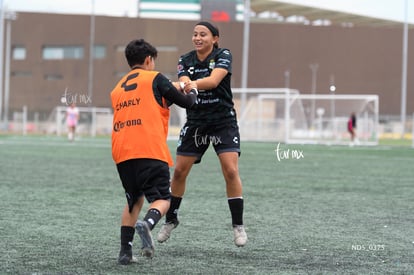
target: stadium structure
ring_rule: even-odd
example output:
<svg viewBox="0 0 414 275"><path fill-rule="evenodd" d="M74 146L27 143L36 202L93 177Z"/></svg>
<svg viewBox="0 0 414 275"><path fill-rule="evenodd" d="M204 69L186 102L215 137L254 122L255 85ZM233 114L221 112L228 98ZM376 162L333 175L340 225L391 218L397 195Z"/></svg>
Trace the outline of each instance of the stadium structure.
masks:
<svg viewBox="0 0 414 275"><path fill-rule="evenodd" d="M191 42L192 29L197 20L213 20L220 29L220 46L231 49L233 56L233 86L235 90L235 101L241 124L247 133L256 133L248 138L261 140L278 139L284 141L308 139L325 137L331 142L340 141L347 138L343 131L345 121L351 112L357 112L367 141L375 143L379 136L385 134L401 133L402 126L399 117L401 108L402 42L403 23L394 22L270 1L251 1L251 12L248 60L248 74L244 80L242 76L244 37L243 8L242 1L225 1L228 5L217 5L216 1L176 1L176 10L165 9L161 20L152 5L159 4L166 6L166 1L147 1L141 0L137 17L116 17L93 15L54 14L18 12L13 16L5 16L4 81L0 113L1 131L60 133L59 114L65 106L60 99L67 96L83 109L82 120L86 122L85 133L106 134L111 130L97 125L91 126L92 121L107 122L110 111L109 92L122 75L128 71L123 52L126 44L134 38L145 38L158 48L157 69L173 80L179 55L192 49ZM407 121L403 128L412 129L411 115L414 111L414 93L408 92L407 97ZM175 134L183 119L183 111L173 108L170 133ZM413 71L414 53L409 53L408 58L408 71ZM414 44L414 32L410 27L408 45ZM414 78L407 78L408 91L414 87Z"/></svg>

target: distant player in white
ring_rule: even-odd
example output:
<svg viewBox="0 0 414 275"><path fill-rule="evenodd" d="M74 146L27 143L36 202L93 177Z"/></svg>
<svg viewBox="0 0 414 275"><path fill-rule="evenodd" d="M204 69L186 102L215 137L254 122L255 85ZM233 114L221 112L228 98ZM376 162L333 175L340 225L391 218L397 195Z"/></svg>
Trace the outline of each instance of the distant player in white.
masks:
<svg viewBox="0 0 414 275"><path fill-rule="evenodd" d="M66 121L68 128L68 137L69 141L73 141L74 139L76 128L77 125L79 120L79 110L76 106L75 103L73 103L67 108L66 113Z"/></svg>

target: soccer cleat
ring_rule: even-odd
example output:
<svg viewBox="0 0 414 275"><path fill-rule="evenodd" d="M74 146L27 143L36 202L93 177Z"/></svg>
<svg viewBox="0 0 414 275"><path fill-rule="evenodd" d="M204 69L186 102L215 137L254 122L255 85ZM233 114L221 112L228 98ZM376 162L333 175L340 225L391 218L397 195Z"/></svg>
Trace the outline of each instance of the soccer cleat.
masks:
<svg viewBox="0 0 414 275"><path fill-rule="evenodd" d="M246 233L243 225L237 225L233 227L234 237L234 242L236 246L240 247L244 246L247 242L247 235Z"/></svg>
<svg viewBox="0 0 414 275"><path fill-rule="evenodd" d="M135 263L138 262L136 258L132 255L132 250L128 251L123 251L121 250L119 254L118 263L121 265L127 265L131 263Z"/></svg>
<svg viewBox="0 0 414 275"><path fill-rule="evenodd" d="M160 243L164 242L169 239L169 238L171 234L172 230L178 226L179 222L178 220L174 220L174 221L164 223L161 228L158 234L157 239Z"/></svg>
<svg viewBox="0 0 414 275"><path fill-rule="evenodd" d="M146 257L151 259L154 255L154 245L152 237L151 232L148 225L145 221L138 221L135 227L137 232L141 239L142 243L141 254Z"/></svg>

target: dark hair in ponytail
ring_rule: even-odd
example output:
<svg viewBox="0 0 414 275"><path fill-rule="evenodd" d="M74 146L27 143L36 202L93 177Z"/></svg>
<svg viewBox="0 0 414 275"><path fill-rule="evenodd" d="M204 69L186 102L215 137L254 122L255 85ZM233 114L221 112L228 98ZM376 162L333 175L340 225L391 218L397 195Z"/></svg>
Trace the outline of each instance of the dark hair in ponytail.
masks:
<svg viewBox="0 0 414 275"><path fill-rule="evenodd" d="M198 23L197 22L196 26L199 25L201 25L207 27L209 29L213 36L215 36L219 37L219 31L217 27L206 21L202 21ZM214 48L218 48L219 47L218 42L214 43Z"/></svg>

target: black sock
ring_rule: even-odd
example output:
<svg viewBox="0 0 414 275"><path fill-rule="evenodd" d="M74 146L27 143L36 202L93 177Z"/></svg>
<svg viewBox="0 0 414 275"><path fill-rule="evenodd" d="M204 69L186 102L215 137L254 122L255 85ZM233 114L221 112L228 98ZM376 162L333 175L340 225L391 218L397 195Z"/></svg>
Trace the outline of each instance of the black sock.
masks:
<svg viewBox="0 0 414 275"><path fill-rule="evenodd" d="M177 197L171 196L171 202L169 210L167 211L166 218L166 222L173 222L177 220L178 220L178 210L180 206L182 199L181 197Z"/></svg>
<svg viewBox="0 0 414 275"><path fill-rule="evenodd" d="M150 208L152 209L149 209L144 218L144 222L145 220L148 224L150 228L150 230L152 230L161 218L161 214L160 211L154 208Z"/></svg>
<svg viewBox="0 0 414 275"><path fill-rule="evenodd" d="M234 226L239 225L243 225L243 211L244 207L243 198L230 198L232 199L228 199L228 202L231 214L233 227Z"/></svg>
<svg viewBox="0 0 414 275"><path fill-rule="evenodd" d="M133 227L125 226L121 226L121 238L120 236L121 242L121 250L131 250L132 246L133 239L135 231L135 228Z"/></svg>

